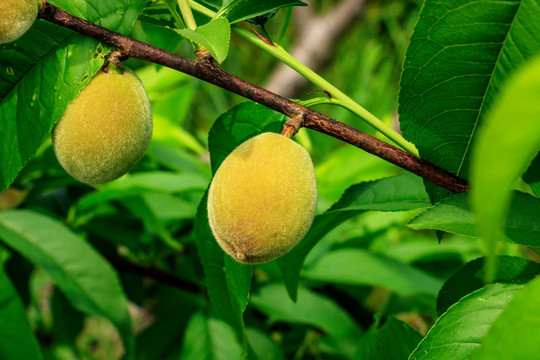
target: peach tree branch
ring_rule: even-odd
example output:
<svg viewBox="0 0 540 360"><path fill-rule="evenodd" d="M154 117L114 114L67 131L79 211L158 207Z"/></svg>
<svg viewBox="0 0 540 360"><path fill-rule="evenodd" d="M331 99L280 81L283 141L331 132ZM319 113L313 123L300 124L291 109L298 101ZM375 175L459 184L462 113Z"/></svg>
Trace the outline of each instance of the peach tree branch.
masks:
<svg viewBox="0 0 540 360"><path fill-rule="evenodd" d="M469 187L467 182L446 171L376 138L329 117L246 81L231 74L214 64L211 58L204 57L204 61L196 61L181 57L150 45L119 34L84 20L66 12L44 1L40 9L39 17L45 20L70 29L103 42L120 50L123 55L162 65L187 74L254 101L290 117L302 118L304 127L326 134L360 148L455 193L468 191Z"/></svg>

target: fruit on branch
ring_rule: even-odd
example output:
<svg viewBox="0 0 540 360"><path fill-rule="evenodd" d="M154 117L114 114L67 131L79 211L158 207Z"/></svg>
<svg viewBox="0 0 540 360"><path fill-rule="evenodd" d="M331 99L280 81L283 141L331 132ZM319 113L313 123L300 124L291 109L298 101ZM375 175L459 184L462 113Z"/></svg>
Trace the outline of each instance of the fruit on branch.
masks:
<svg viewBox="0 0 540 360"><path fill-rule="evenodd" d="M38 10L37 0L0 0L0 44L8 43L16 40L22 36L32 25L37 18Z"/></svg>
<svg viewBox="0 0 540 360"><path fill-rule="evenodd" d="M214 176L209 190L207 207L210 226L215 238L224 251L238 261L244 263L262 263L276 259L290 250L302 239L310 227L314 217L317 198L317 188L313 164L309 155L305 149L287 137L273 133L263 133L248 140L237 147L223 162Z"/></svg>
<svg viewBox="0 0 540 360"><path fill-rule="evenodd" d="M108 72L100 71L68 106L64 114L53 130L52 135L53 147L57 158L62 166L72 176L83 183L94 184L109 182L128 172L142 157L148 146L152 133L152 114L148 97L142 84L135 74L130 70L123 68Z"/></svg>

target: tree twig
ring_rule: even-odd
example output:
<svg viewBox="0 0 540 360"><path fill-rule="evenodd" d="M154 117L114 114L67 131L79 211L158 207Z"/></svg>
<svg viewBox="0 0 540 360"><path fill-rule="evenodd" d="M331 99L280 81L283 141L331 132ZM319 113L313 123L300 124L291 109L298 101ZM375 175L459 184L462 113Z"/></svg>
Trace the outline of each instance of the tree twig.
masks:
<svg viewBox="0 0 540 360"><path fill-rule="evenodd" d="M305 127L324 133L353 145L407 170L455 193L468 191L468 183L442 169L358 130L299 104L239 78L227 72L215 65L211 59L207 61L196 61L184 58L147 44L119 34L74 16L46 2L40 9L40 18L94 38L110 45L121 51L123 55L140 59L168 67L198 78L268 107L290 117L296 117L301 116Z"/></svg>

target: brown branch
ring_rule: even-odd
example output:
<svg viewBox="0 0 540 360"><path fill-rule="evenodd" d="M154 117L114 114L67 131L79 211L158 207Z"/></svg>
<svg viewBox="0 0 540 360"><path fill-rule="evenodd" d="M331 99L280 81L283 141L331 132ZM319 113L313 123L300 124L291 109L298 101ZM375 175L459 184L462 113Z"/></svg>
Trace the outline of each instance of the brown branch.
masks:
<svg viewBox="0 0 540 360"><path fill-rule="evenodd" d="M468 190L467 182L429 163L347 125L255 85L245 81L225 71L216 65L209 59L205 61L195 61L178 56L147 44L119 34L76 17L46 2L40 9L40 18L89 36L115 47L124 55L144 60L171 68L203 80L266 106L290 117L302 117L305 127L324 133L353 145L407 170L455 193L463 192Z"/></svg>

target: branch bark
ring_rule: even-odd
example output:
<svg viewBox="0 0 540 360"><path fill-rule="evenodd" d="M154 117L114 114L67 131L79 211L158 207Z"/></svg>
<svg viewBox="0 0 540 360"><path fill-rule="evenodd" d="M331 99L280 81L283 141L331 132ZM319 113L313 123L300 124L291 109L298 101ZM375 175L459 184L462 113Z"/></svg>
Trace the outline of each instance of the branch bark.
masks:
<svg viewBox="0 0 540 360"><path fill-rule="evenodd" d="M464 192L468 190L468 182L446 171L380 140L329 117L230 74L214 64L212 60L198 61L187 59L119 34L74 16L46 2L40 9L39 17L48 21L94 38L118 49L126 56L133 57L168 67L198 78L261 104L290 117L301 117L305 127L321 132L360 148L434 183L454 193Z"/></svg>

